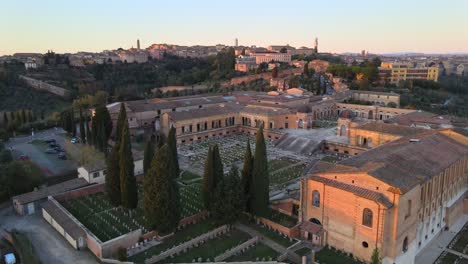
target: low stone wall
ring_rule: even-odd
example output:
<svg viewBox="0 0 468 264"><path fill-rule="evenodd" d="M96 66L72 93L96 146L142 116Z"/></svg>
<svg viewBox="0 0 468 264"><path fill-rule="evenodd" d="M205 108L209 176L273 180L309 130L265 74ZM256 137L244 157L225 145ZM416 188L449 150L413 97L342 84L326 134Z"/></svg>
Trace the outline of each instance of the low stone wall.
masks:
<svg viewBox="0 0 468 264"><path fill-rule="evenodd" d="M289 228L272 221L268 219L262 217L258 217L257 220L264 225L281 233L289 237L294 238L298 238L300 234L300 232L299 228L300 224L297 224L296 226Z"/></svg>
<svg viewBox="0 0 468 264"><path fill-rule="evenodd" d="M223 261L223 260L227 259L232 256L239 252L251 247L252 246L256 245L258 241L258 237L256 236L245 242L233 248L228 250L222 254L214 258L215 262Z"/></svg>
<svg viewBox="0 0 468 264"><path fill-rule="evenodd" d="M142 233L141 229L138 229L121 236L105 242L101 244L102 256L103 257L111 257L116 256L119 249L120 248L124 248L126 249L138 243L139 239L142 235Z"/></svg>
<svg viewBox="0 0 468 264"><path fill-rule="evenodd" d="M145 264L152 264L184 251L186 251L198 244L205 241L206 240L210 240L216 237L221 234L223 234L229 231L229 227L225 225L220 227L219 227L207 233L201 235L191 240L174 247L156 256L154 256L146 260L145 259Z"/></svg>

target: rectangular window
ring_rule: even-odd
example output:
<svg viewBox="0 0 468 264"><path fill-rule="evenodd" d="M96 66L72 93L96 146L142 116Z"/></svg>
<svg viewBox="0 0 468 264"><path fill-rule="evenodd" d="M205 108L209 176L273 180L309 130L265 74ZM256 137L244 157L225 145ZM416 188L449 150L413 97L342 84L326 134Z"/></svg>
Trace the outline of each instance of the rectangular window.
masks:
<svg viewBox="0 0 468 264"><path fill-rule="evenodd" d="M92 175L93 178L98 178L99 176L99 172L94 172Z"/></svg>

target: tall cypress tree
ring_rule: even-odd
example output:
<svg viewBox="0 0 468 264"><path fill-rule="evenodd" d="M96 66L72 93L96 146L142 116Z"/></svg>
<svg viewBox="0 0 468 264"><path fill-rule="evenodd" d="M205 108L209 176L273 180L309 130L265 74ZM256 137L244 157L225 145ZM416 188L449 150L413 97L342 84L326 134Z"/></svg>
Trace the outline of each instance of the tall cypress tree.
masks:
<svg viewBox="0 0 468 264"><path fill-rule="evenodd" d="M120 159L119 163L120 175L120 182L121 198L122 206L129 209L136 209L138 202L138 197L136 179L134 175L134 163L131 148L130 136L129 131L128 122L125 122L122 133L121 141L119 145L119 151Z"/></svg>
<svg viewBox="0 0 468 264"><path fill-rule="evenodd" d="M21 117L22 123L27 123L27 118L26 114L25 109L22 109L21 112Z"/></svg>
<svg viewBox="0 0 468 264"><path fill-rule="evenodd" d="M121 136L123 129L124 125L126 122L128 123L125 106L124 103L119 104L121 105L120 109L116 126L115 137L115 142L120 142L121 140Z"/></svg>
<svg viewBox="0 0 468 264"><path fill-rule="evenodd" d="M241 174L241 185L243 192L244 200L246 204L245 205L247 211L250 212L250 192L252 179L253 159L250 144L250 140L247 141L246 151L244 157L244 162Z"/></svg>
<svg viewBox="0 0 468 264"><path fill-rule="evenodd" d="M268 163L267 159L266 146L263 133L263 127L260 127L257 133L256 140L256 147L254 157L252 175L252 182L250 194L251 200L250 207L253 213L259 216L267 216L268 212L269 198L269 184Z"/></svg>
<svg viewBox="0 0 468 264"><path fill-rule="evenodd" d="M154 157L155 151L155 145L153 140L151 139L149 140L148 140L145 146L144 153L143 167L144 171L144 175L146 175L148 171L151 166L152 161Z"/></svg>
<svg viewBox="0 0 468 264"><path fill-rule="evenodd" d="M3 125L6 129L8 126L8 119L7 112L4 112L3 115Z"/></svg>
<svg viewBox="0 0 468 264"><path fill-rule="evenodd" d="M217 144L213 146L213 170L214 174L213 181L213 188L217 188L216 187L222 180L224 176L224 171L222 161L220 154L218 145Z"/></svg>
<svg viewBox="0 0 468 264"><path fill-rule="evenodd" d="M208 150L208 151L205 163L203 179L203 198L205 209L209 209L210 207L211 197L213 193L214 189L213 184L214 179L213 160L213 150L211 146L210 146Z"/></svg>
<svg viewBox="0 0 468 264"><path fill-rule="evenodd" d="M115 206L121 205L120 179L120 172L119 163L120 161L119 148L118 144L115 144L111 151L110 155L108 155L106 160L107 168L107 172L105 178L105 184L107 194L111 203Z"/></svg>
<svg viewBox="0 0 468 264"><path fill-rule="evenodd" d="M231 169L227 176L223 177L216 187L214 194L213 208L212 211L214 218L221 224L230 224L236 221L241 213L245 207L245 202L243 198L243 193L240 179L238 173L238 169L234 164Z"/></svg>
<svg viewBox="0 0 468 264"><path fill-rule="evenodd" d="M178 186L175 180L175 172L172 168L171 156L166 154L169 150L168 145L163 145L157 152L151 163L151 166L145 176L143 190L144 190L143 203L144 212L145 216L148 221L147 226L151 229L156 229L162 233L166 233L170 232L176 228L180 217L179 194Z"/></svg>
<svg viewBox="0 0 468 264"><path fill-rule="evenodd" d="M180 169L178 159L177 148L176 131L177 130L173 127L172 126L169 132L167 143L169 148L169 152L172 157L173 167L176 173L176 177L178 177L180 173Z"/></svg>
<svg viewBox="0 0 468 264"><path fill-rule="evenodd" d="M89 126L88 112L86 110L85 115L85 119L84 119L86 134L86 142L88 145L92 145L93 144L92 139L92 133Z"/></svg>
<svg viewBox="0 0 468 264"><path fill-rule="evenodd" d="M86 132L85 130L83 116L81 106L79 109L79 125L81 141L84 143L86 140Z"/></svg>

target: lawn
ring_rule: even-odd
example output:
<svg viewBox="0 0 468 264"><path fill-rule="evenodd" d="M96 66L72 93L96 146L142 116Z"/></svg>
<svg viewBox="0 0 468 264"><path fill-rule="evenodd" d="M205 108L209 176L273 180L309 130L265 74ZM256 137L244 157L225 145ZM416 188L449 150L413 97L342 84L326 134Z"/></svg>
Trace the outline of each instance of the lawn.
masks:
<svg viewBox="0 0 468 264"><path fill-rule="evenodd" d="M439 257L438 261L435 261L442 264L451 264L455 263L456 259L457 261L459 257L456 255L451 253L445 252L441 254L444 256Z"/></svg>
<svg viewBox="0 0 468 264"><path fill-rule="evenodd" d="M242 218L241 221L243 224L252 228L259 232L266 237L267 237L279 244L285 247L288 247L296 243L296 240L292 239L288 237L278 233L277 231L268 229L269 228L259 224L257 224L245 218Z"/></svg>
<svg viewBox="0 0 468 264"><path fill-rule="evenodd" d="M305 167L304 165L296 165L298 166L289 167L284 169L278 170L274 173L270 173L270 187L272 187L279 186L288 182L294 179L295 179L299 178L302 174Z"/></svg>
<svg viewBox="0 0 468 264"><path fill-rule="evenodd" d="M296 225L297 225L298 220L297 219L293 217L282 213L275 210L270 209L270 214L267 218L279 224L289 228L293 227Z"/></svg>
<svg viewBox="0 0 468 264"><path fill-rule="evenodd" d="M274 160L270 160L268 163L268 170L270 173L282 168L289 166L297 162L289 159L276 159Z"/></svg>
<svg viewBox="0 0 468 264"><path fill-rule="evenodd" d="M304 256L308 255L307 256L311 254L311 249L310 249L306 247L299 249L294 252L300 256Z"/></svg>
<svg viewBox="0 0 468 264"><path fill-rule="evenodd" d="M450 248L461 253L465 253L464 251L468 246L468 224L465 224L465 225L462 229L457 235L453 242L451 244Z"/></svg>
<svg viewBox="0 0 468 264"><path fill-rule="evenodd" d="M188 251L187 252L173 258L167 258L160 263L191 263L195 259L202 258L205 262L208 258L212 262L216 256L220 255L226 251L252 238L247 234L243 232L233 228L230 232L208 241L201 245L193 248Z"/></svg>
<svg viewBox="0 0 468 264"><path fill-rule="evenodd" d="M333 264L337 263L344 264L357 264L361 263L357 261L345 254L329 249L325 247L325 248L316 253L316 255L315 259L321 264Z"/></svg>
<svg viewBox="0 0 468 264"><path fill-rule="evenodd" d="M150 231L145 228L145 220L142 201L142 189L139 185L139 199L138 208L134 210L129 210L119 207L115 207L111 205L105 193L101 192L96 194L81 197L63 202L62 205L98 238L104 242L114 238L141 228L144 234ZM198 182L187 186L181 186L180 190L181 204L181 216L184 218L200 213L203 209L201 186Z"/></svg>
<svg viewBox="0 0 468 264"><path fill-rule="evenodd" d="M177 231L174 235L164 240L163 243L153 247L145 251L131 257L129 260L138 263L144 263L144 260L153 256L153 255L157 255L166 250L180 244L188 241L213 229L217 227L217 225L211 219L207 219L192 225L190 225L181 230Z"/></svg>
<svg viewBox="0 0 468 264"><path fill-rule="evenodd" d="M203 178L199 175L190 171L187 170L183 172L180 178L181 181L185 183L188 183L196 179L200 179Z"/></svg>
<svg viewBox="0 0 468 264"><path fill-rule="evenodd" d="M234 256L226 260L228 262L239 262L248 261L265 260L267 261L272 260L276 260L276 259L279 255L280 254L269 247L261 243L257 243L254 247L250 248L246 251L240 255Z"/></svg>

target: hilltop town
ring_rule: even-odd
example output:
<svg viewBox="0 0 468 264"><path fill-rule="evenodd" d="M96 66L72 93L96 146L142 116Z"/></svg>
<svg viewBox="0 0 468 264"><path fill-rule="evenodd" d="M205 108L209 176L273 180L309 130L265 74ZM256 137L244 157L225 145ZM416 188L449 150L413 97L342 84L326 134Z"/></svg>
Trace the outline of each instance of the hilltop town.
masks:
<svg viewBox="0 0 468 264"><path fill-rule="evenodd" d="M242 46L236 38L233 45L197 46L154 44L142 49L139 39L133 48L68 54L46 53L21 53L0 57L0 88L2 99L0 118L0 203L0 254L17 256L23 263L307 263L463 263L467 262L468 210L468 80L465 75L468 59L466 55L379 55L364 51L354 54L336 54L321 52L316 37L309 47L293 47L289 45Z"/></svg>

